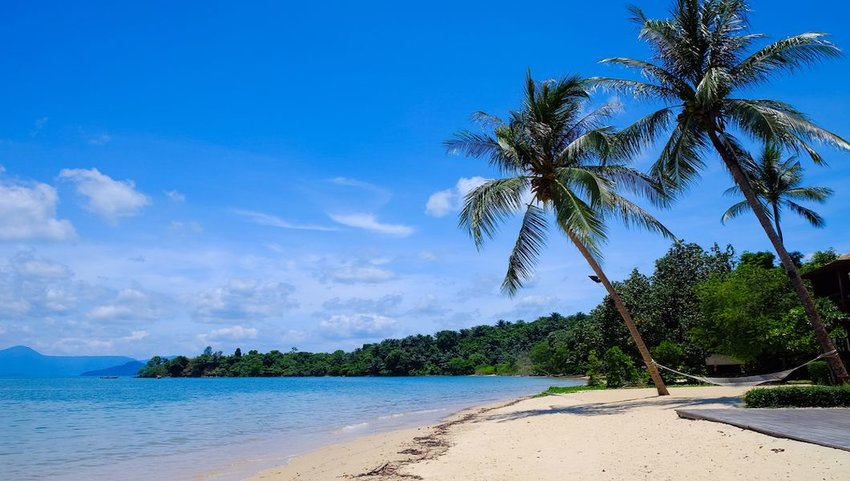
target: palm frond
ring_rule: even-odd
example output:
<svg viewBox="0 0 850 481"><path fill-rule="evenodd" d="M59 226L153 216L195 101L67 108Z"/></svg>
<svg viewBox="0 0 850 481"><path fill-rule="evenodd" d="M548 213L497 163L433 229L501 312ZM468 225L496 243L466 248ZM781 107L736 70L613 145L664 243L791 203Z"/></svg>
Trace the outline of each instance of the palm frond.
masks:
<svg viewBox="0 0 850 481"><path fill-rule="evenodd" d="M656 111L643 117L616 134L616 143L612 155L616 158L633 158L637 156L647 147L651 145L663 134L667 132L674 117L673 107L668 107Z"/></svg>
<svg viewBox="0 0 850 481"><path fill-rule="evenodd" d="M802 67L814 64L826 59L840 57L841 53L840 49L829 41L824 40L826 33L805 33L785 38L764 47L746 58L733 68L731 74L737 87L752 83L764 81L772 74L785 70L793 71Z"/></svg>
<svg viewBox="0 0 850 481"><path fill-rule="evenodd" d="M660 207L669 207L674 199L674 193L667 189L659 180L630 167L622 165L609 165L589 166L582 167L613 183L612 190L616 192L629 192L648 200L654 205Z"/></svg>
<svg viewBox="0 0 850 481"><path fill-rule="evenodd" d="M591 253L594 257L601 258L601 245L607 240L604 217L599 211L588 204L566 187L562 185L553 199L552 204L558 224L561 229L574 235Z"/></svg>
<svg viewBox="0 0 850 481"><path fill-rule="evenodd" d="M694 95L694 101L703 106L710 107L716 104L726 96L729 90L729 84L730 78L728 73L722 68L709 68L698 85Z"/></svg>
<svg viewBox="0 0 850 481"><path fill-rule="evenodd" d="M548 227L545 210L530 203L527 208L513 249L509 258L507 271L501 287L502 292L513 296L522 285L533 276L535 266L540 253L545 244Z"/></svg>
<svg viewBox="0 0 850 481"><path fill-rule="evenodd" d="M739 216L745 212L750 211L750 207L747 201L741 201L734 204L722 215L721 222L723 224L732 219ZM768 212L765 208L766 215Z"/></svg>
<svg viewBox="0 0 850 481"><path fill-rule="evenodd" d="M701 154L707 145L707 140L704 132L700 130L697 122L693 119L685 118L680 121L671 134L668 141L662 150L658 160L651 167L650 174L661 181L664 185L677 190L686 188L698 178L699 172L705 165Z"/></svg>
<svg viewBox="0 0 850 481"><path fill-rule="evenodd" d="M812 210L789 200L786 200L782 203L785 205L791 210L802 217L814 227L821 228L825 226L825 221L819 214Z"/></svg>
<svg viewBox="0 0 850 481"><path fill-rule="evenodd" d="M679 95L675 90L665 87L646 82L634 80L605 77L594 77L587 80L594 86L610 92L623 94L631 96L637 99L650 99L659 98L673 101L679 99Z"/></svg>
<svg viewBox="0 0 850 481"><path fill-rule="evenodd" d="M846 150L850 150L850 144L840 136L818 126L812 122L802 113L787 104L772 100L736 99L726 99L723 103L724 110L733 122L745 132L765 142L776 143L797 150L805 150L816 163L820 163L821 159L808 144L809 141L815 141Z"/></svg>
<svg viewBox="0 0 850 481"><path fill-rule="evenodd" d="M463 208L459 216L459 226L468 232L473 239L477 248L481 247L486 239L494 236L498 228L498 224L521 209L523 193L527 190L527 180L522 177L511 177L513 178L498 179L487 182L469 192L465 197Z"/></svg>
<svg viewBox="0 0 850 481"><path fill-rule="evenodd" d="M831 188L823 187L797 187L799 188L794 188L784 191L784 195L787 197L816 202L820 203L824 203L828 198L834 194L834 192Z"/></svg>
<svg viewBox="0 0 850 481"><path fill-rule="evenodd" d="M605 201L606 209L606 213L615 217L622 222L628 227L636 227L651 232L658 233L669 239L676 239L672 232L653 216L637 205L624 197L611 192Z"/></svg>
<svg viewBox="0 0 850 481"><path fill-rule="evenodd" d="M643 75L648 78L653 79L660 84L663 88L671 90L680 98L687 98L693 96L694 90L685 82L663 68L654 64L642 60L623 57L613 57L603 59L599 62L623 66L629 68L640 70Z"/></svg>

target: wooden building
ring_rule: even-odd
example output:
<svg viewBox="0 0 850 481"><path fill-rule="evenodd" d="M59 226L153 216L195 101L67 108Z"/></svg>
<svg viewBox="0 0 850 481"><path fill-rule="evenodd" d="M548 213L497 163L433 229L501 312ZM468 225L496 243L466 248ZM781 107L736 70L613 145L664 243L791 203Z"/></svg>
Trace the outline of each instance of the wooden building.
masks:
<svg viewBox="0 0 850 481"><path fill-rule="evenodd" d="M803 278L811 281L815 297L829 297L843 312L850 313L850 253L841 256L837 259L817 269L802 275Z"/></svg>
<svg viewBox="0 0 850 481"><path fill-rule="evenodd" d="M848 314L842 323L849 336L838 339L833 339L838 349L843 352L845 358L850 350L850 253L841 256L835 260L819 268L802 275L804 279L810 280L815 297L827 297L832 300L841 311Z"/></svg>

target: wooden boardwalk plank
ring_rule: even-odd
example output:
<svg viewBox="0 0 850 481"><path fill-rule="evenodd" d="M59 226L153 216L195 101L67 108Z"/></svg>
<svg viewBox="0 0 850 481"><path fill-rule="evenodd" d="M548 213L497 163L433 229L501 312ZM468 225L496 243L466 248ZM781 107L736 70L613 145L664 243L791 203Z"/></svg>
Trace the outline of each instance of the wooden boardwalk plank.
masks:
<svg viewBox="0 0 850 481"><path fill-rule="evenodd" d="M777 437L785 438L850 451L850 408L791 408L757 409L731 408L733 409L676 409L680 418L719 422Z"/></svg>

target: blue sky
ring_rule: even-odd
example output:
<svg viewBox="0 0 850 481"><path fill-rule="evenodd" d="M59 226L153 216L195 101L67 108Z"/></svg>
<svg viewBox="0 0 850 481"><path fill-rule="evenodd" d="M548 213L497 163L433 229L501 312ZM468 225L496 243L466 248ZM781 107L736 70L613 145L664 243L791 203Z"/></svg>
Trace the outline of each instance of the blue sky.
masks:
<svg viewBox="0 0 850 481"><path fill-rule="evenodd" d="M455 222L460 195L478 179L497 175L480 161L446 155L441 143L480 109L499 115L516 106L527 68L540 80L568 74L628 75L596 62L606 56L647 56L622 1L550 2L525 8L515 2L330 2L290 4L282 2L101 2L7 2L0 20L0 166L0 347L24 343L47 353L150 355L199 352L206 344L230 352L233 348L332 350L386 337L591 309L604 293L586 277L590 270L563 237L552 236L535 280L512 300L497 291L515 230L511 223L479 254ZM672 209L657 214L679 237L705 245L732 242L739 251L768 249L764 235L749 216L722 227L718 220L730 201L721 195L730 180L711 155L703 181ZM843 58L747 93L788 101L831 130L849 137L850 59ZM837 194L819 210L827 220L826 229L813 230L790 216L785 224L787 246L805 253L829 247L849 252L850 154L823 149L830 169L807 165L807 183L835 188ZM842 1L753 1L752 27L774 39L804 31L827 31L838 45L850 49L850 4ZM604 263L612 278L621 278L636 267L647 273L669 245L659 237L614 227ZM624 98L625 109L615 122L622 126L649 108ZM660 2L637 1L651 16L665 15ZM636 163L645 168L654 154L649 150Z"/></svg>

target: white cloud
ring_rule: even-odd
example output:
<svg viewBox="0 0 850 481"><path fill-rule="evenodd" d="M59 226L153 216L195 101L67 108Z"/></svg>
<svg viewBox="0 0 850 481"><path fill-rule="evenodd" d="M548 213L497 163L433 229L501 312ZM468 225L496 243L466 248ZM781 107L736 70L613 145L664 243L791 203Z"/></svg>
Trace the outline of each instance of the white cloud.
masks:
<svg viewBox="0 0 850 481"><path fill-rule="evenodd" d="M168 191L163 192L170 200L176 204L184 203L186 200L186 196L183 194L175 190Z"/></svg>
<svg viewBox="0 0 850 481"><path fill-rule="evenodd" d="M548 307L553 310L560 300L556 296L529 295L529 296L525 296L518 300L516 304L517 307Z"/></svg>
<svg viewBox="0 0 850 481"><path fill-rule="evenodd" d="M203 233L203 228L199 222L195 221L190 221L186 222L178 221L172 221L169 225L169 231L176 234L199 234Z"/></svg>
<svg viewBox="0 0 850 481"><path fill-rule="evenodd" d="M130 335L120 338L120 340L129 342L142 340L149 336L149 332L142 330L135 330L137 331L132 331Z"/></svg>
<svg viewBox="0 0 850 481"><path fill-rule="evenodd" d="M232 327L216 329L206 334L199 336L204 342L213 341L238 341L257 338L258 332L257 328L247 328L237 325Z"/></svg>
<svg viewBox="0 0 850 481"><path fill-rule="evenodd" d="M303 230L328 231L336 231L336 228L316 225L312 225L294 224L279 217L261 212L237 209L231 209L231 212L253 223L260 225L275 227L286 229Z"/></svg>
<svg viewBox="0 0 850 481"><path fill-rule="evenodd" d="M371 231L383 234L400 237L405 237L411 235L415 230L411 227L406 225L396 224L387 224L379 222L374 215L368 214L359 214L339 215L329 214L330 218L339 224Z"/></svg>
<svg viewBox="0 0 850 481"><path fill-rule="evenodd" d="M340 176L329 179L327 179L327 182L337 186L348 187L352 187L373 194L378 205L384 205L391 199L392 193L386 189L377 185L355 179Z"/></svg>
<svg viewBox="0 0 850 481"><path fill-rule="evenodd" d="M163 308L168 304L170 299L163 295L143 290L137 287L120 289L118 292L111 291L99 296L99 303L86 312L86 318L97 321L137 321L141 320L154 321L160 319L163 315Z"/></svg>
<svg viewBox="0 0 850 481"><path fill-rule="evenodd" d="M21 252L10 259L10 265L16 274L29 278L51 278L56 279L69 278L72 274L70 268L63 264L48 259L35 257L31 252Z"/></svg>
<svg viewBox="0 0 850 481"><path fill-rule="evenodd" d="M420 251L417 256L420 260L427 262L434 262L434 261L438 260L438 255L430 251Z"/></svg>
<svg viewBox="0 0 850 481"><path fill-rule="evenodd" d="M403 300L402 296L397 294L389 294L377 299L358 298L360 297L345 299L337 297L331 298L323 303L322 307L330 311L351 311L384 313L398 306Z"/></svg>
<svg viewBox="0 0 850 481"><path fill-rule="evenodd" d="M464 198L466 194L489 180L482 177L476 176L469 178L460 178L453 188L440 191L433 193L429 198L426 204L426 214L435 217L444 217L450 213L460 211Z"/></svg>
<svg viewBox="0 0 850 481"><path fill-rule="evenodd" d="M102 134L97 134L88 136L87 141L90 145L101 146L106 144L111 141L111 135L104 133L100 133Z"/></svg>
<svg viewBox="0 0 850 481"><path fill-rule="evenodd" d="M197 319L213 322L231 319L255 320L283 314L283 312L298 305L291 297L296 288L288 284L270 281L262 281L254 279L231 279L226 285L206 290L200 293L197 300L197 305L194 315Z"/></svg>
<svg viewBox="0 0 850 481"><path fill-rule="evenodd" d="M333 315L328 319L320 321L319 326L324 337L333 339L364 338L378 337L387 335L393 331L396 325L395 320L385 316L374 314L341 314L339 315Z"/></svg>
<svg viewBox="0 0 850 481"><path fill-rule="evenodd" d="M134 216L139 214L143 208L151 203L148 197L135 189L135 183L130 180L117 181L101 173L96 169L63 169L60 173L59 177L74 184L78 193L87 198L85 208L110 223L115 224L121 218Z"/></svg>
<svg viewBox="0 0 850 481"><path fill-rule="evenodd" d="M331 277L335 281L343 283L377 283L387 281L393 279L396 275L391 271L373 266L354 266L350 265L341 267L332 272Z"/></svg>
<svg viewBox="0 0 850 481"><path fill-rule="evenodd" d="M17 241L34 240L47 240L58 241L70 239L76 236L74 228L69 221L56 219L56 207L58 203L58 196L56 190L47 184L39 183L28 185L4 181L0 181L0 240L13 240Z"/></svg>

